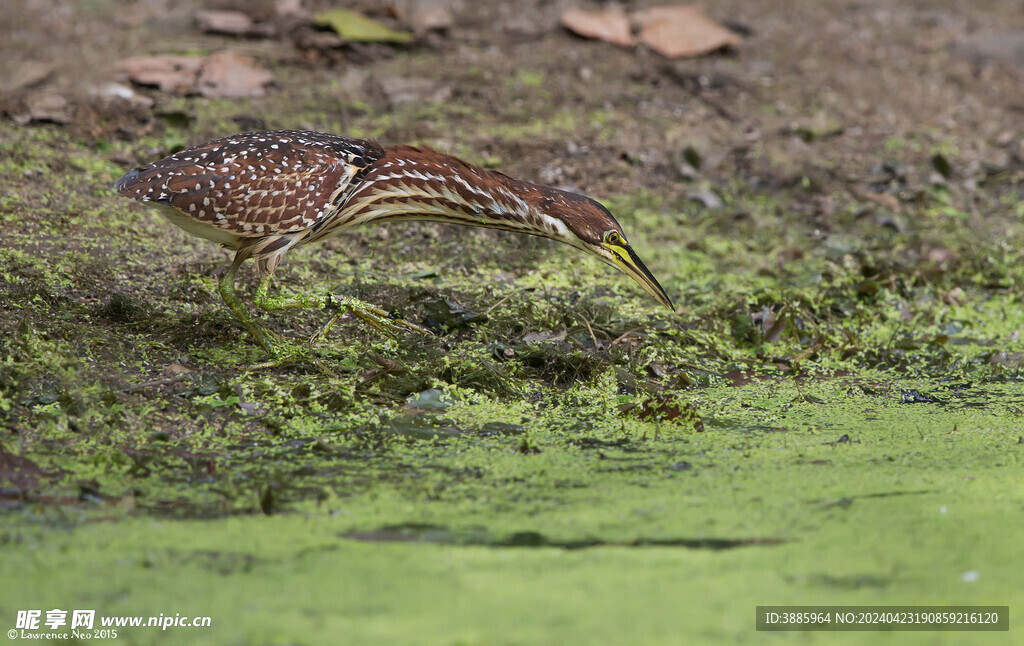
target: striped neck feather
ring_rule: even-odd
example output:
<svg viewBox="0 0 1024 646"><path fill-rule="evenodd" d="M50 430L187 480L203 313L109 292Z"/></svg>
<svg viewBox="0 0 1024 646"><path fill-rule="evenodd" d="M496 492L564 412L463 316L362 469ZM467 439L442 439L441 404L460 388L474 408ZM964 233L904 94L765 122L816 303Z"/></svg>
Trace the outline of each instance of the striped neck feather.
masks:
<svg viewBox="0 0 1024 646"><path fill-rule="evenodd" d="M388 149L388 153L364 179L362 184L344 204L337 215L341 220L340 229L376 221L407 221L420 220L459 223L531 234L571 243L574 237L564 222L541 209L538 198L549 189L510 178L504 175L473 166L447 155L404 146Z"/></svg>

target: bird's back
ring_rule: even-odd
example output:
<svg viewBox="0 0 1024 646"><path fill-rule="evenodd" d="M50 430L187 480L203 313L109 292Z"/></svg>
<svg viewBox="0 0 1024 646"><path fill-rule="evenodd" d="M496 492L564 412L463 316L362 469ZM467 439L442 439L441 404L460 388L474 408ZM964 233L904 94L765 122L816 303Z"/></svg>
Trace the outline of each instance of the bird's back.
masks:
<svg viewBox="0 0 1024 646"><path fill-rule="evenodd" d="M201 236L223 242L228 238L237 240L293 233L312 227L341 205L358 184L368 168L384 156L384 149L376 142L314 132L281 130L238 134L208 142L130 171L116 182L114 188L123 195L142 201L172 207L171 221Z"/></svg>

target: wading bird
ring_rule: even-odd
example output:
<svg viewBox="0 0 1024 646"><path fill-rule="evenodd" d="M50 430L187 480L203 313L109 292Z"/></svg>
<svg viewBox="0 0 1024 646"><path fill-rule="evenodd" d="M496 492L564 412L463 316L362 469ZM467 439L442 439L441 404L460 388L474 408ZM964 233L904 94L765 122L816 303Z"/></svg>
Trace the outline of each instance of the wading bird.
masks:
<svg viewBox="0 0 1024 646"><path fill-rule="evenodd" d="M113 185L120 194L157 207L172 222L191 233L235 250L234 260L219 282L219 291L226 304L252 336L269 353L274 354L271 332L255 320L235 292L234 283L240 264L252 257L261 279L253 302L263 310L310 306L331 307L350 312L383 332L424 331L420 326L389 317L385 311L354 299L331 297L285 299L268 295L270 280L283 255L293 246L327 238L347 228L372 222L425 220L487 227L535 235L566 243L621 269L666 307L673 308L668 295L630 246L617 221L601 204L587 197L510 178L431 149L401 145L384 147L375 142L315 132L279 130L238 134L202 144L129 171ZM339 313L315 337L331 328Z"/></svg>

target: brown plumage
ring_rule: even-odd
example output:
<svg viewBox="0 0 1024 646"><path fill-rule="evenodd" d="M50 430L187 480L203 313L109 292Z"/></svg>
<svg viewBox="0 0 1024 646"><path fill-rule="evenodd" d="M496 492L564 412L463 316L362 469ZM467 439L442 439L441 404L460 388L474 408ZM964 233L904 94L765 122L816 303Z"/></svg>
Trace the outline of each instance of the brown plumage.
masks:
<svg viewBox="0 0 1024 646"><path fill-rule="evenodd" d="M162 213L184 229L237 251L229 279L244 259L253 258L262 277L270 277L288 248L327 237L349 227L375 221L402 220L434 220L503 229L547 237L575 246L625 271L667 307L672 307L667 295L626 242L618 223L604 207L587 197L524 182L470 164L434 150L407 146L383 147L375 142L307 131L271 131L239 134L208 142L130 171L114 185L120 194L164 208ZM232 286L221 283L223 297L253 333L255 323L232 302ZM266 295L264 280L259 295Z"/></svg>
<svg viewBox="0 0 1024 646"><path fill-rule="evenodd" d="M180 212L177 216L164 212L183 228L234 249L247 248L250 255L279 257L286 249L307 236L314 228L321 229L360 183L370 166L384 157L384 149L374 142L301 131L247 133L211 141L130 171L115 183L115 189L125 196L170 207ZM261 270L272 272L276 262L270 268L261 262Z"/></svg>

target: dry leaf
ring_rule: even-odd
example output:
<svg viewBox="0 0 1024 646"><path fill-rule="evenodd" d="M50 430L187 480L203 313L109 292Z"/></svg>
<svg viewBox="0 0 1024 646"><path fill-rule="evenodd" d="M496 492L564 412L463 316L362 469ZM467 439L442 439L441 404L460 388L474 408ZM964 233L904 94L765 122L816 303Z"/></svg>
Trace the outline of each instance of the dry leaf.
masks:
<svg viewBox="0 0 1024 646"><path fill-rule="evenodd" d="M72 120L73 108L65 97L52 89L47 89L28 95L25 101L26 112L12 116L13 120L20 125L26 125L30 123L44 123L67 124Z"/></svg>
<svg viewBox="0 0 1024 646"><path fill-rule="evenodd" d="M163 92L186 94L198 93L208 97L226 98L263 95L267 86L274 81L273 74L257 65L252 58L229 52L219 52L205 58L198 58L182 56L155 56L131 58L122 62L119 67L128 80L139 85L156 87Z"/></svg>
<svg viewBox="0 0 1024 646"><path fill-rule="evenodd" d="M257 37L273 35L274 27L270 24L254 22L251 17L239 11L205 10L196 11L196 23L204 32L244 37Z"/></svg>
<svg viewBox="0 0 1024 646"><path fill-rule="evenodd" d="M225 51L211 55L203 61L197 83L198 90L203 96L221 98L261 96L265 93L266 87L274 81L274 74L259 66L252 58L232 52Z"/></svg>
<svg viewBox="0 0 1024 646"><path fill-rule="evenodd" d="M207 32L234 35L247 35L254 26L253 20L247 15L239 11L201 10L196 12L196 22L200 29Z"/></svg>
<svg viewBox="0 0 1024 646"><path fill-rule="evenodd" d="M155 87L164 92L186 93L194 90L197 75L203 59L192 57L173 55L153 56L135 57L124 60L119 67L128 80L139 85Z"/></svg>
<svg viewBox="0 0 1024 646"><path fill-rule="evenodd" d="M738 46L742 41L739 36L703 15L697 6L666 6L651 8L634 12L631 17L640 27L638 40L660 54L669 58L701 55L729 46Z"/></svg>
<svg viewBox="0 0 1024 646"><path fill-rule="evenodd" d="M276 14L280 17L304 17L308 15L302 4L302 0L277 0L275 7Z"/></svg>
<svg viewBox="0 0 1024 646"><path fill-rule="evenodd" d="M604 9L592 11L578 9L568 9L561 15L561 24L570 31L584 37L597 39L626 47L631 46L634 42L630 28L630 20L623 8L615 6Z"/></svg>
<svg viewBox="0 0 1024 646"><path fill-rule="evenodd" d="M418 6L411 11L407 22L412 28L414 32L421 34L433 30L444 30L450 27L454 23L454 18L451 12L443 6L429 4L424 6Z"/></svg>

